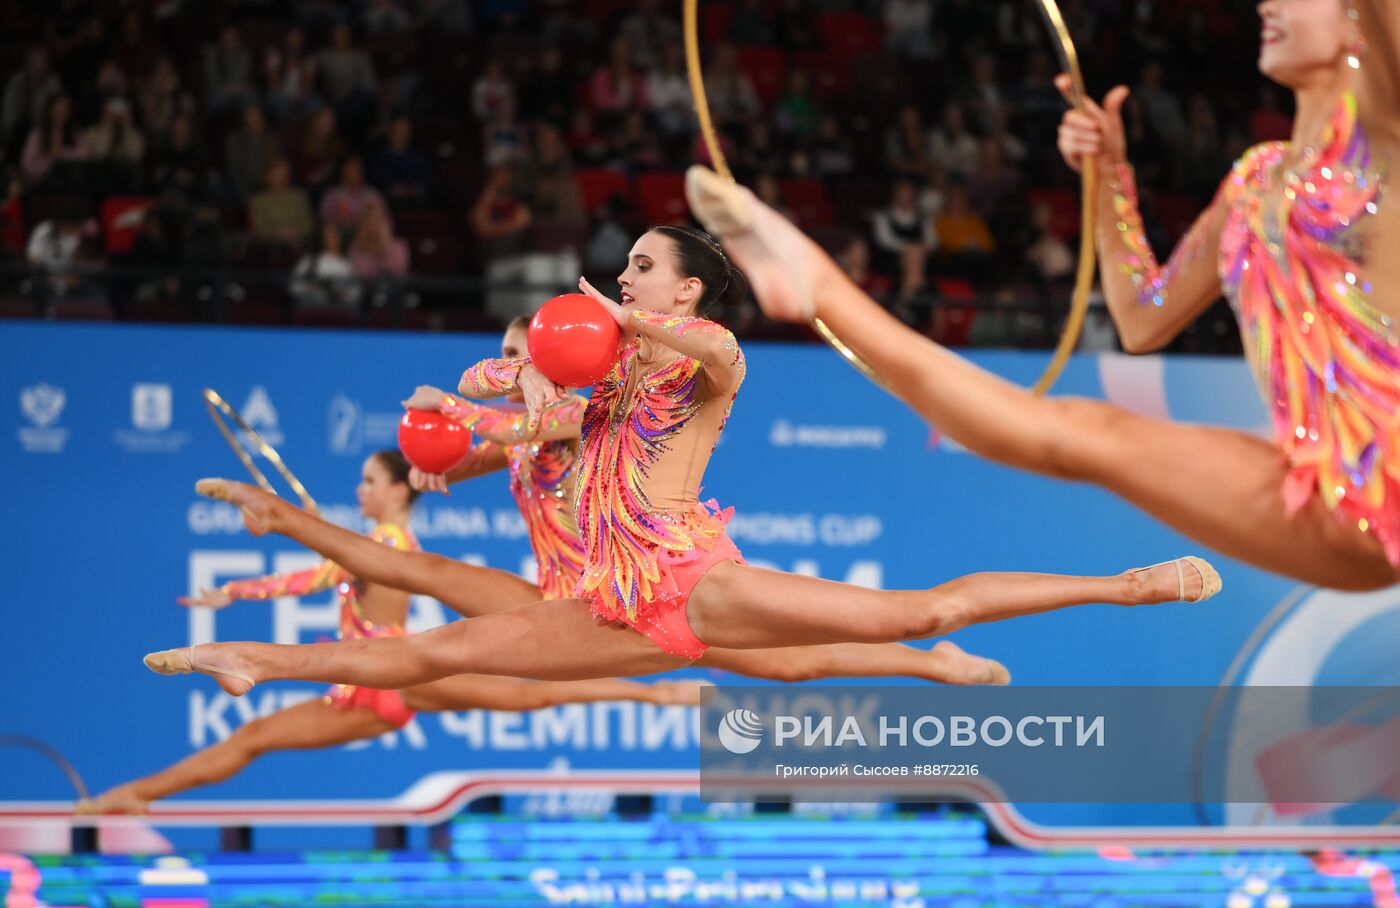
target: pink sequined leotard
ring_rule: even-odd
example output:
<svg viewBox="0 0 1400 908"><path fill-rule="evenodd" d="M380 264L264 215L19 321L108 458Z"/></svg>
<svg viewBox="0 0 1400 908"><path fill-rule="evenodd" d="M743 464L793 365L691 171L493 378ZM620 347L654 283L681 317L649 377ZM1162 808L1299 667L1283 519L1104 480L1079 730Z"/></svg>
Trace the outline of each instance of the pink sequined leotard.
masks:
<svg viewBox="0 0 1400 908"><path fill-rule="evenodd" d="M586 403L582 397L573 397L546 410L538 427L530 430L526 413L499 410L449 395L440 404L439 411L489 440L473 446L473 456L483 456L492 445L503 449L510 478L509 488L524 520L537 565L537 582L544 599L572 597L583 570L585 554L574 519L574 479L579 427Z"/></svg>
<svg viewBox="0 0 1400 908"><path fill-rule="evenodd" d="M708 320L635 310L629 316L640 337L628 343L610 373L594 387L583 420L577 475L577 521L587 557L575 594L591 604L595 615L631 625L669 653L697 659L705 649L686 621L685 608L690 591L714 562L743 559L723 530L730 516L700 503L698 495L703 473L728 416L744 373L744 358L731 332ZM528 358L486 361L464 374L462 391L481 397L509 392ZM650 339L661 353L644 362L641 339Z"/></svg>
<svg viewBox="0 0 1400 908"><path fill-rule="evenodd" d="M234 581L224 585L221 590L234 599L265 600L282 596L305 596L333 588L337 590L340 608L339 638L348 640L401 635L405 633L402 620L386 624L373 622L364 616L359 606L359 598L362 588L358 581L344 569L328 560L315 567L289 574L274 574L265 577ZM368 708L397 727L405 725L413 716L397 691L376 690L336 684L326 694L327 701L342 708ZM409 530L396 524L382 523L375 526L370 535L376 541L402 551L417 551L421 547Z"/></svg>
<svg viewBox="0 0 1400 908"><path fill-rule="evenodd" d="M1378 260L1400 250L1382 248L1384 233L1376 229L1386 196L1385 183L1396 149L1395 125L1400 109L1385 109L1373 89L1368 120L1355 92L1344 93L1319 142L1293 158L1286 142L1256 145L1237 162L1210 209L1201 217L1165 267L1158 268L1143 233L1131 168L1121 166L1110 182L1114 206L1100 239L1112 267L1132 278L1142 305L1167 308L1176 294L1212 295L1218 280L1237 315L1247 356L1272 416L1275 440L1291 464L1282 494L1291 514L1317 493L1338 517L1377 537L1392 564L1400 565L1400 326L1371 302L1383 290L1393 300L1400 287L1374 287L1370 275ZM1379 56L1365 65L1394 63L1395 0L1358 0ZM1394 104L1395 85L1381 90ZM1212 270L1207 253L1218 250Z"/></svg>

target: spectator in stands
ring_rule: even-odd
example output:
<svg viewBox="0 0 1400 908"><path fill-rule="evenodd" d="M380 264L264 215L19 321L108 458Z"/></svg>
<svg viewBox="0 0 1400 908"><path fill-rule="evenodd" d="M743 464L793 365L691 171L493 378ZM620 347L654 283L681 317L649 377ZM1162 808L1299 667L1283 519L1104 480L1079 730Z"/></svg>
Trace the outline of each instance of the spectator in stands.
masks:
<svg viewBox="0 0 1400 908"><path fill-rule="evenodd" d="M981 147L975 136L968 129L961 105L950 103L945 108L940 123L930 134L929 147L933 164L951 177L966 177L976 170Z"/></svg>
<svg viewBox="0 0 1400 908"><path fill-rule="evenodd" d="M1144 106L1148 122L1154 134L1172 149L1179 148L1183 140L1186 126L1180 102L1164 85L1164 71L1161 63L1152 60L1143 67L1139 84L1134 90L1134 94Z"/></svg>
<svg viewBox="0 0 1400 908"><path fill-rule="evenodd" d="M763 0L739 0L730 17L728 33L728 40L734 45L748 47L765 47L774 45L775 39L773 27Z"/></svg>
<svg viewBox="0 0 1400 908"><path fill-rule="evenodd" d="M529 187L529 202L533 217L582 228L586 226L586 213L569 155L558 128L551 123L538 123L534 129L534 142L530 154L522 163L517 179L517 185ZM641 112L633 112L639 118Z"/></svg>
<svg viewBox="0 0 1400 908"><path fill-rule="evenodd" d="M891 291L893 283L889 277L871 270L871 252L869 244L863 236L856 234L850 236L840 249L836 257L838 263L847 276L862 290L876 300L883 300Z"/></svg>
<svg viewBox="0 0 1400 908"><path fill-rule="evenodd" d="M1229 164L1213 107L1204 95L1195 95L1188 101L1189 121L1179 159L1180 185L1185 192L1198 196L1209 196L1219 183Z"/></svg>
<svg viewBox="0 0 1400 908"><path fill-rule="evenodd" d="M341 181L322 197L319 212L321 220L340 229L348 236L352 235L371 209L379 208L388 218L388 207L378 191L366 183L362 159L352 154L341 165Z"/></svg>
<svg viewBox="0 0 1400 908"><path fill-rule="evenodd" d="M918 184L905 177L895 182L890 204L874 216L874 241L900 275L898 294L901 302L906 302L925 286L926 263L929 255L939 247L940 237L932 221L920 207Z"/></svg>
<svg viewBox="0 0 1400 908"><path fill-rule="evenodd" d="M813 176L819 179L848 176L855 171L855 154L852 141L843 129L835 114L824 111L819 119L816 135L812 143L810 159Z"/></svg>
<svg viewBox="0 0 1400 908"><path fill-rule="evenodd" d="M752 188L756 196L767 205L795 224L801 227L801 220L797 213L785 204L779 179L770 172L761 172L754 177Z"/></svg>
<svg viewBox="0 0 1400 908"><path fill-rule="evenodd" d="M502 318L509 312L524 314L515 310L528 308L528 300L522 300L520 292L495 286L519 279L523 269L521 262L528 248L528 231L532 221L531 211L515 187L513 175L509 167L497 167L489 175L473 208L470 217L481 255L486 264L486 277L493 286L488 289L487 308Z"/></svg>
<svg viewBox="0 0 1400 908"><path fill-rule="evenodd" d="M27 187L32 188L44 183L57 164L82 162L88 158L88 151L79 138L74 120L71 100L67 94L51 95L39 122L31 130L23 151L21 166Z"/></svg>
<svg viewBox="0 0 1400 908"><path fill-rule="evenodd" d="M144 136L134 123L130 103L122 98L111 98L104 107L101 120L84 134L82 141L88 152L90 166L95 169L97 186L105 195L134 191L139 181L140 168L145 151Z"/></svg>
<svg viewBox="0 0 1400 908"><path fill-rule="evenodd" d="M934 160L928 134L923 125L921 113L917 105L910 103L900 108L895 124L887 130L885 141L885 155L887 167L897 176L920 182L928 178L931 164Z"/></svg>
<svg viewBox="0 0 1400 908"><path fill-rule="evenodd" d="M666 46L661 66L647 73L646 80L646 95L659 130L667 137L689 136L695 130L695 118L682 47L673 43Z"/></svg>
<svg viewBox="0 0 1400 908"><path fill-rule="evenodd" d="M315 111L301 137L294 159L294 169L298 182L315 191L325 188L334 178L341 161L348 152L348 146L340 132L335 111L327 106Z"/></svg>
<svg viewBox="0 0 1400 908"><path fill-rule="evenodd" d="M291 183L291 165L284 159L276 159L268 168L264 189L252 197L249 210L250 227L254 238L264 242L282 244L294 250L303 248L310 240L314 225L310 200L305 190Z"/></svg>
<svg viewBox="0 0 1400 908"><path fill-rule="evenodd" d="M545 119L562 127L567 121L569 111L573 106L576 83L574 77L565 70L562 50L557 45L549 45L541 50L533 70L525 81L519 94L519 102L522 115L529 119Z"/></svg>
<svg viewBox="0 0 1400 908"><path fill-rule="evenodd" d="M681 40L680 25L670 16L662 11L660 0L636 0L634 12L623 19L617 31L617 39L629 49L631 65L642 70L651 70L661 64L663 50Z"/></svg>
<svg viewBox="0 0 1400 908"><path fill-rule="evenodd" d="M340 24L332 28L330 46L320 52L316 59L322 88L329 102L336 106L339 122L361 125L365 124L375 102L377 87L376 71L370 57L353 43L353 35L349 24Z"/></svg>
<svg viewBox="0 0 1400 908"><path fill-rule="evenodd" d="M56 298L105 298L100 284L84 279L84 273L98 262L84 254L84 239L97 231L95 225L81 213L75 204L69 203L59 210L53 217L38 224L29 237L26 253L30 265L46 275L49 292Z"/></svg>
<svg viewBox="0 0 1400 908"><path fill-rule="evenodd" d="M164 138L169 131L174 120L184 107L189 106L192 110L192 100L188 105L182 96L180 78L170 58L163 55L156 59L149 72L139 83L136 98L140 121L148 140L152 143Z"/></svg>
<svg viewBox="0 0 1400 908"><path fill-rule="evenodd" d="M149 188L157 193L175 187L191 197L202 197L208 187L211 167L207 154L195 132L193 114L183 111L173 119L167 135L156 140L146 158L146 181Z"/></svg>
<svg viewBox="0 0 1400 908"><path fill-rule="evenodd" d="M573 160L582 167L599 167L607 161L610 151L607 141L595 127L595 120L591 111L583 106L576 106L572 111L567 142Z"/></svg>
<svg viewBox="0 0 1400 908"><path fill-rule="evenodd" d="M305 51L305 33L299 28L290 28L284 34L281 46L271 46L266 51L263 68L269 110L279 119L304 117L312 114L322 106L322 101L316 92L317 74L316 60Z"/></svg>
<svg viewBox="0 0 1400 908"><path fill-rule="evenodd" d="M251 103L243 108L242 124L239 129L228 136L225 143L225 166L230 183L239 197L246 199L260 186L270 164L281 156L279 139L269 133L262 109L256 103Z"/></svg>
<svg viewBox="0 0 1400 908"><path fill-rule="evenodd" d="M620 126L612 130L610 155L606 163L611 167L625 172L634 177L641 173L663 166L663 158L657 135L647 122L645 114L639 110L631 110L624 115Z"/></svg>
<svg viewBox="0 0 1400 908"><path fill-rule="evenodd" d="M1020 165L1027 157L1028 151L1025 143L1009 130L1009 115L1006 108L1000 108L993 117L986 134L986 138L998 146L1005 161L1013 165Z"/></svg>
<svg viewBox="0 0 1400 908"><path fill-rule="evenodd" d="M6 85L3 102L3 111L0 115L0 140L6 149L22 133L42 121L51 99L62 93L62 82L50 69L48 51L41 45L34 45L27 51L23 68L10 77Z"/></svg>
<svg viewBox="0 0 1400 908"><path fill-rule="evenodd" d="M996 55L989 53L978 54L973 64L971 83L961 91L962 105L966 114L982 132L988 131L997 117L1005 112L1007 102L999 81Z"/></svg>
<svg viewBox="0 0 1400 908"><path fill-rule="evenodd" d="M409 251L407 243L393 234L392 227L385 211L381 206L370 206L355 233L350 249L350 262L355 275L363 279L377 279L402 276L407 273L409 264Z"/></svg>
<svg viewBox="0 0 1400 908"><path fill-rule="evenodd" d="M234 26L226 26L220 33L217 43L205 46L203 52L203 66L205 93L205 107L207 113L216 113L226 108L249 105L255 98L252 80L252 66L249 52L242 44L239 31Z"/></svg>
<svg viewBox="0 0 1400 908"><path fill-rule="evenodd" d="M390 121L385 147L376 154L370 165L370 179L394 205L422 203L427 196L430 170L426 157L412 146L412 120L401 114Z"/></svg>
<svg viewBox="0 0 1400 908"><path fill-rule="evenodd" d="M1045 202L1037 202L1031 209L1032 240L1023 253L1023 258L1030 271L1044 283L1050 284L1066 280L1075 273L1076 259L1068 244L1052 230L1053 211Z"/></svg>
<svg viewBox="0 0 1400 908"><path fill-rule="evenodd" d="M588 84L589 103L594 110L602 114L620 115L630 109L647 107L649 103L642 75L632 67L628 44L620 38L611 42L608 63L595 71Z"/></svg>
<svg viewBox="0 0 1400 908"><path fill-rule="evenodd" d="M289 291L297 307L311 308L332 305L353 308L358 302L360 294L359 283L349 260L343 253L345 244L341 231L333 225L325 224L315 233L319 241L317 247L305 253L293 268Z"/></svg>
<svg viewBox="0 0 1400 908"><path fill-rule="evenodd" d="M728 125L737 120L746 120L758 114L761 108L757 94L749 77L739 66L737 54L733 46L725 44L715 48L713 62L705 67L705 87L712 115L720 125Z"/></svg>
<svg viewBox="0 0 1400 908"><path fill-rule="evenodd" d="M883 14L885 28L886 46L890 52L911 59L928 59L935 56L930 27L932 11L930 0L885 0Z"/></svg>
<svg viewBox="0 0 1400 908"><path fill-rule="evenodd" d="M966 185L960 181L952 181L946 193L942 212L935 221L939 244L947 255L954 258L968 258L989 255L995 251L995 243L988 224L971 208Z"/></svg>
<svg viewBox="0 0 1400 908"><path fill-rule="evenodd" d="M756 175L772 175L784 170L784 158L782 152L773 136L771 128L766 120L756 119L750 125L745 139L738 149L735 162L744 173Z"/></svg>
<svg viewBox="0 0 1400 908"><path fill-rule="evenodd" d="M513 119L517 112L515 86L506 75L504 68L498 60L489 60L486 65L481 76L475 82L472 89L472 110L479 121L486 122L499 118Z"/></svg>
<svg viewBox="0 0 1400 908"><path fill-rule="evenodd" d="M777 104L775 115L779 131L804 142L815 136L821 113L819 105L811 94L809 76L805 69L793 68L787 74L784 94Z"/></svg>
<svg viewBox="0 0 1400 908"><path fill-rule="evenodd" d="M977 169L966 181L967 191L971 207L982 217L992 223L1001 226L1007 205L1023 191L1022 175L1006 159L1002 143L995 138L987 137L981 141L981 153Z"/></svg>

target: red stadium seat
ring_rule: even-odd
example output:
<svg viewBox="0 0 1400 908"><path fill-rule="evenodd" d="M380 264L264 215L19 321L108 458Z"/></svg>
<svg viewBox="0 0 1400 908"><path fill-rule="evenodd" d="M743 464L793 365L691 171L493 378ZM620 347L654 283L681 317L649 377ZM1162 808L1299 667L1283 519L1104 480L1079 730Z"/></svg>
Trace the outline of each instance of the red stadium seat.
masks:
<svg viewBox="0 0 1400 908"><path fill-rule="evenodd" d="M105 199L100 208L100 220L105 251L108 255L123 254L130 251L142 226L145 210L155 203L153 199L146 197L131 197L119 196Z"/></svg>
<svg viewBox="0 0 1400 908"><path fill-rule="evenodd" d="M595 210L617 194L627 198L631 198L631 186L626 176L618 171L600 168L581 168L575 171L575 177L585 208L590 211Z"/></svg>
<svg viewBox="0 0 1400 908"><path fill-rule="evenodd" d="M818 17L818 30L826 47L837 54L848 58L862 54L878 53L883 47L882 27L874 20L858 13L838 12L826 12Z"/></svg>
<svg viewBox="0 0 1400 908"><path fill-rule="evenodd" d="M1051 229L1059 237L1071 243L1077 239L1080 226L1080 202L1078 196L1069 190L1047 189L1034 189L1027 192L1027 206L1032 207L1038 204L1045 204L1050 208L1052 216Z"/></svg>
<svg viewBox="0 0 1400 908"><path fill-rule="evenodd" d="M801 224L805 227L830 224L835 221L835 212L822 182L811 179L788 179L781 182L780 190L783 203L793 210Z"/></svg>
<svg viewBox="0 0 1400 908"><path fill-rule="evenodd" d="M783 52L774 48L746 47L737 50L738 63L753 84L756 93L765 107L770 106L778 100L783 89L786 67L786 61Z"/></svg>
<svg viewBox="0 0 1400 908"><path fill-rule="evenodd" d="M272 303L256 302L251 299L230 307L227 319L230 324L253 325L279 325L283 323L282 311L280 307Z"/></svg>
<svg viewBox="0 0 1400 908"><path fill-rule="evenodd" d="M173 301L140 301L130 303L124 311L124 320L134 322L177 323L194 321L192 309L186 304Z"/></svg>
<svg viewBox="0 0 1400 908"><path fill-rule="evenodd" d="M388 308L377 308L370 311L367 317L367 326L371 328L389 330L409 330L426 331L431 330L432 326L429 314L419 309L405 309L397 313Z"/></svg>
<svg viewBox="0 0 1400 908"><path fill-rule="evenodd" d="M358 323L358 317L356 313L338 308L329 307L327 308L308 308L295 310L292 315L292 323L299 326L325 328L344 328L355 327Z"/></svg>
<svg viewBox="0 0 1400 908"><path fill-rule="evenodd" d="M637 183L638 203L649 223L653 225L672 224L688 220L689 210L684 195L684 177L681 173L645 173L639 176Z"/></svg>

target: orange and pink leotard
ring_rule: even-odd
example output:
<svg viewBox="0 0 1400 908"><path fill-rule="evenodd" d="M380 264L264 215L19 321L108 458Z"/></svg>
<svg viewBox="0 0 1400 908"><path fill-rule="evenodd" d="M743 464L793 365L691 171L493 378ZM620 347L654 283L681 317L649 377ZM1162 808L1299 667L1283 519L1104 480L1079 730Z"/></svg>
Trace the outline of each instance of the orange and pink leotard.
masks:
<svg viewBox="0 0 1400 908"><path fill-rule="evenodd" d="M1282 494L1291 514L1317 493L1337 517L1377 537L1392 564L1400 565L1400 324L1373 304L1382 292L1393 301L1400 287L1375 287L1370 274L1381 258L1400 253L1400 233L1379 217L1387 201L1386 181L1396 153L1400 96L1394 83L1397 39L1394 0L1360 0L1356 5L1376 57L1363 62L1363 69L1391 67L1391 74L1364 80L1357 92L1344 92L1319 143L1292 156L1288 143L1267 143L1248 150L1225 179L1211 208L1200 218L1165 267L1158 267L1143 232L1131 167L1121 166L1110 183L1113 209L1105 227L1119 239L1100 238L1111 267L1130 277L1143 306L1170 307L1175 292L1195 293L1214 280L1224 291L1239 321L1246 354L1271 414L1275 440L1290 464Z"/></svg>
<svg viewBox="0 0 1400 908"><path fill-rule="evenodd" d="M536 559L538 585L545 599L565 598L572 596L583 570L585 551L574 520L574 484L578 430L587 401L576 396L546 409L537 428L530 429L525 411L506 411L478 404L448 394L439 406L440 412L489 440L475 444L471 456L482 458L493 445L503 449L509 474L509 489L526 524L529 541Z"/></svg>
<svg viewBox="0 0 1400 908"><path fill-rule="evenodd" d="M387 624L374 622L365 617L359 606L360 584L349 572L329 560L300 572L234 581L221 586L222 592L234 599L264 600L285 596L305 596L333 588L337 591L340 608L339 637L346 640L401 636L405 633L402 620ZM334 685L326 694L326 701L342 708L368 708L397 727L405 725L413 716L397 691L374 690L346 685ZM396 524L379 523L369 535L376 541L402 551L417 551L421 547L410 531Z"/></svg>
<svg viewBox="0 0 1400 908"><path fill-rule="evenodd" d="M731 514L699 503L700 482L744 376L744 358L731 332L708 320L633 310L629 317L639 336L625 345L611 372L595 386L583 417L576 481L576 520L584 546L585 564L573 594L591 604L595 615L629 624L669 653L697 659L707 647L692 632L684 612L690 591L708 569L721 560L743 560L723 530ZM479 398L509 393L528 358L480 362L463 376L462 390ZM652 341L649 359L643 360L643 338Z"/></svg>

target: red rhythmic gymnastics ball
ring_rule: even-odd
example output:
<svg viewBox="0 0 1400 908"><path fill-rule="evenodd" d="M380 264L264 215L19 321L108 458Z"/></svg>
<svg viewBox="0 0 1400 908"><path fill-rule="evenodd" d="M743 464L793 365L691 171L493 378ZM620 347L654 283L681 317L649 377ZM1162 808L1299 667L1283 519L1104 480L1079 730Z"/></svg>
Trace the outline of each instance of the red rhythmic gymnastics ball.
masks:
<svg viewBox="0 0 1400 908"><path fill-rule="evenodd" d="M528 351L534 364L544 376L559 385L570 388L578 388L592 385L604 378L617 360L621 333L616 321L600 302L584 294L566 294L551 299L538 310L530 322L527 337Z"/></svg>
<svg viewBox="0 0 1400 908"><path fill-rule="evenodd" d="M436 474L445 473L464 462L472 443L472 435L470 431L437 411L407 409L398 426L398 443L403 454L412 465L425 472Z"/></svg>

